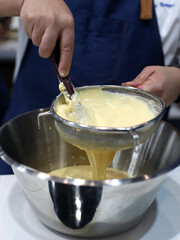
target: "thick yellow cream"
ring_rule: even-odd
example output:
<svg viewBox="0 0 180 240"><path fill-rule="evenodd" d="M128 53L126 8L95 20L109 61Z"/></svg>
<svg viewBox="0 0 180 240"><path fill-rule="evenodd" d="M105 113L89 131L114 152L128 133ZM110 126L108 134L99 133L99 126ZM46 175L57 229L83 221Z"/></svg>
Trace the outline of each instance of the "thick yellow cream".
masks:
<svg viewBox="0 0 180 240"><path fill-rule="evenodd" d="M151 119L155 116L151 109L149 108L148 103L144 101L135 96L124 94L114 93L106 91L102 91L99 87L94 89L89 89L81 91L78 94L80 102L83 107L86 111L86 118L83 123L86 124L86 119L88 125L94 126L105 127L115 127L117 128L134 126L145 122ZM56 113L63 118L74 122L81 123L83 115L81 111L73 102L77 103L77 99L75 97L70 104L62 104L56 106Z"/></svg>
<svg viewBox="0 0 180 240"><path fill-rule="evenodd" d="M81 123L88 125L102 127L111 127L115 128L130 127L144 123L154 118L155 114L151 107L151 101L147 102L135 96L119 93L113 93L108 91L104 91L100 88L92 88L84 90L78 92L78 95L81 106L77 106L77 97L73 98L69 104L56 104L55 110L58 115L63 118L74 122ZM102 180L107 178L106 174L106 170L112 161L116 152L114 150L110 151L105 150L93 149L89 150L88 147L83 149L86 151L91 167L92 171L92 180ZM81 173L77 177L81 178ZM78 143L75 145L78 146Z"/></svg>

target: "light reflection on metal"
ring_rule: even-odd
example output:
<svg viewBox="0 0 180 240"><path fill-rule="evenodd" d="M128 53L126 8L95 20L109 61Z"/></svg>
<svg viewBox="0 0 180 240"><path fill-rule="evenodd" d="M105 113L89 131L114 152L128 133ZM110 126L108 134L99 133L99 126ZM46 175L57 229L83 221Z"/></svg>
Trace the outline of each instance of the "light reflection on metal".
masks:
<svg viewBox="0 0 180 240"><path fill-rule="evenodd" d="M144 179L146 179L147 180L151 178L148 176L148 175L144 175Z"/></svg>
<svg viewBox="0 0 180 240"><path fill-rule="evenodd" d="M76 214L76 219L79 223L81 220L81 211L82 211L81 207L82 205L81 200L78 195L77 197L76 195L76 201L75 199L76 207L76 211L75 216Z"/></svg>

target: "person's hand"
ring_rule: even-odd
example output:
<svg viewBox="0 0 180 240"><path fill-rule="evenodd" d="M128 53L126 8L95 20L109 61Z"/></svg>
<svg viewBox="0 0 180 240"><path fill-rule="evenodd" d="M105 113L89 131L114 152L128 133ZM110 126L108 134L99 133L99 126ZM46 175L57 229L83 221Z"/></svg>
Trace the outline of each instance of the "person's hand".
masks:
<svg viewBox="0 0 180 240"><path fill-rule="evenodd" d="M146 67L142 71L136 78L129 82L121 84L124 86L130 86L142 89L143 90L150 92L160 97L165 102L166 106L170 105L177 99L180 94L180 69L175 67L150 66Z"/></svg>
<svg viewBox="0 0 180 240"><path fill-rule="evenodd" d="M24 0L21 9L20 13L20 17L24 27L25 31L28 36L32 41L35 46L39 46L39 55L44 58L47 58L51 56L57 40L59 41L60 45L60 63L58 69L59 72L62 77L68 75L70 68L72 59L74 44L74 20L71 12L63 0Z"/></svg>

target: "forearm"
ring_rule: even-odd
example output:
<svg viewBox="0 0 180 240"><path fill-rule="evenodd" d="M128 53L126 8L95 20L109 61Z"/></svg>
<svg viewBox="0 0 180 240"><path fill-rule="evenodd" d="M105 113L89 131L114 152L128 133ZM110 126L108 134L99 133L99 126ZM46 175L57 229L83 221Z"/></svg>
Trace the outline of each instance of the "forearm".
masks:
<svg viewBox="0 0 180 240"><path fill-rule="evenodd" d="M0 17L5 17L18 16L20 15L20 11L22 6L23 0L0 0Z"/></svg>

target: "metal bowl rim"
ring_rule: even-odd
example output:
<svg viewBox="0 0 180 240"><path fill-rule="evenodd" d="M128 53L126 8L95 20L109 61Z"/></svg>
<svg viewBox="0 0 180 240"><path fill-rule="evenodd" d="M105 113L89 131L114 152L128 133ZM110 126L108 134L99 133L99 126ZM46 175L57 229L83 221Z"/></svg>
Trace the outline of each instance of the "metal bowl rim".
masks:
<svg viewBox="0 0 180 240"><path fill-rule="evenodd" d="M19 171L26 174L31 175L38 178L38 179L52 181L65 184L71 185L95 187L98 186L108 186L115 187L131 183L136 183L150 180L168 173L177 167L180 166L180 157L173 163L163 169L151 174L145 174L141 176L125 179L116 179L96 180L88 180L80 179L76 178L76 179L61 178L53 176L48 173L42 172L35 169L19 163L17 162L6 154L0 146L0 157L13 168L15 168Z"/></svg>
<svg viewBox="0 0 180 240"><path fill-rule="evenodd" d="M61 183L73 185L88 186L110 186L115 187L120 186L126 184L139 182L146 181L159 177L171 171L177 167L180 166L180 155L173 163L166 167L158 171L151 174L147 174L140 176L132 178L124 179L117 179L107 180L99 181L101 180L95 181L91 180L75 179L60 178L56 177L44 172L39 171L35 169L19 163L6 154L6 153L2 148L0 145L0 156L2 159L4 161L12 167L18 169L20 172L28 174L38 178L50 181L53 181ZM21 115L27 115L30 113L37 113L43 112L43 109L38 109L26 113ZM162 121L173 128L179 136L180 138L180 131L175 128L170 124L168 122ZM2 129L6 127L9 123L10 122L6 122L0 129ZM48 109L44 109L45 112ZM16 119L17 117L13 118Z"/></svg>

